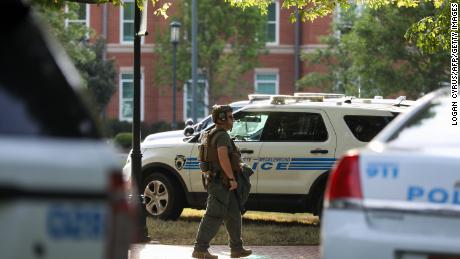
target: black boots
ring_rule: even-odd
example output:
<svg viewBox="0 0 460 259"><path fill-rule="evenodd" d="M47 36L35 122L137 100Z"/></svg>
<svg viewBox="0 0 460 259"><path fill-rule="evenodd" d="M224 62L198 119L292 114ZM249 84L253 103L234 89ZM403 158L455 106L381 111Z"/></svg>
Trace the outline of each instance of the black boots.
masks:
<svg viewBox="0 0 460 259"><path fill-rule="evenodd" d="M252 250L241 248L242 249L231 250L231 256L229 257L234 258L246 257L252 254Z"/></svg>
<svg viewBox="0 0 460 259"><path fill-rule="evenodd" d="M192 254L193 259L194 258L205 259L218 259L218 256L210 254L207 250L204 251L194 250Z"/></svg>

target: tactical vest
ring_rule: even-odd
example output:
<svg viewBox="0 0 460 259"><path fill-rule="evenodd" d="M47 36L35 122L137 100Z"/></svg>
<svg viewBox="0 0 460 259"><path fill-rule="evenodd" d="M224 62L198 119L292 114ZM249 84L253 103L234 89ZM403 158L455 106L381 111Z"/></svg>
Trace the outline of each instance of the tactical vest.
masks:
<svg viewBox="0 0 460 259"><path fill-rule="evenodd" d="M217 150L217 146L212 144L212 139L217 132L226 130L222 129L218 129L214 128L214 129L208 132L204 132L201 138L201 142L198 146L198 161L200 162L200 166L202 171L206 171L210 170L209 166L210 162L215 162L219 160ZM233 148L233 152L229 154L229 158L231 163L232 171L239 172L240 170L241 155L233 141L231 141Z"/></svg>
<svg viewBox="0 0 460 259"><path fill-rule="evenodd" d="M208 132L204 132L202 136L201 137L201 142L198 146L198 161L207 163L211 162L218 161L217 147L215 146L213 147L211 143L212 137L219 131L226 131L223 129L217 129L215 128Z"/></svg>

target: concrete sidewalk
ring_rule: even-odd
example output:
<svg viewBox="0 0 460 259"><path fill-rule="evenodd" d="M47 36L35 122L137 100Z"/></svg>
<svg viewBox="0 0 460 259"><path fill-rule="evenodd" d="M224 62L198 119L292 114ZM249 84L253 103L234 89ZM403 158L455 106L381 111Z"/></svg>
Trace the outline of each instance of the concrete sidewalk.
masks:
<svg viewBox="0 0 460 259"><path fill-rule="evenodd" d="M245 258L252 259L319 259L319 246L248 246L245 248L253 250L253 254ZM193 246L181 246L154 244L136 244L131 247L129 259L179 259L190 258L193 250ZM221 245L211 246L209 251L213 254L218 255L220 259L225 259L230 258L230 250L228 246Z"/></svg>

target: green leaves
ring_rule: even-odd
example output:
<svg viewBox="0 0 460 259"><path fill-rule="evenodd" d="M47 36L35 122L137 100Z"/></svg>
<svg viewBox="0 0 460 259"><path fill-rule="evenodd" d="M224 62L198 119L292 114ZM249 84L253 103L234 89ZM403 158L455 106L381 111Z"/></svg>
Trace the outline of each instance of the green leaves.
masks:
<svg viewBox="0 0 460 259"><path fill-rule="evenodd" d="M67 2L67 7L55 5L41 4L36 2L34 5L43 20L47 23L52 34L59 40L79 71L82 78L86 90L96 107L98 112L101 112L108 102L116 89L115 80L116 74L115 67L112 60L104 60L102 56L105 47L105 43L103 39L98 39L92 44L89 43L89 38L92 34L91 30L83 24L79 23L68 23L65 19L76 20L78 17L77 13L80 7L78 3Z"/></svg>
<svg viewBox="0 0 460 259"><path fill-rule="evenodd" d="M365 8L358 16L354 6L347 10L340 13L340 17L334 21L333 28L335 32L322 41L329 45L326 49L318 50L316 54L303 56L312 64L324 64L328 66L329 71L320 75L309 75L300 81L303 87L310 86L315 83L327 90L343 91L347 94L357 95L360 88L362 97L371 97L375 95L391 96L403 91L405 95L415 99L422 93L426 93L439 87L441 83L448 80L448 76L449 56L444 52L423 52L405 39L407 27L425 17L430 17L438 11L433 5L428 4L414 8L397 8L393 5L376 9Z"/></svg>
<svg viewBox="0 0 460 259"><path fill-rule="evenodd" d="M449 9L451 0L427 0L423 1L417 0L357 0L355 4L367 6L372 9L377 9L385 7L398 8L417 8L421 6L430 5L437 9L431 17L422 17L411 25L408 25L409 30L407 32L406 37L424 52L429 53L440 52L444 52L450 48L450 34L448 30L450 16ZM350 5L349 1L345 0L284 0L282 7L291 10L290 22L293 22L297 19L294 13L297 7L302 21L309 21L332 14L338 7L347 9ZM266 13L266 9L271 0L225 0L236 6L246 8L256 6Z"/></svg>
<svg viewBox="0 0 460 259"><path fill-rule="evenodd" d="M450 5L444 5L441 9L437 9L435 15L425 17L410 26L404 37L414 44L424 53L432 53L443 52L447 53L450 49Z"/></svg>
<svg viewBox="0 0 460 259"><path fill-rule="evenodd" d="M209 103L213 104L221 96L229 96L239 98L245 91L240 88L245 84L241 78L244 73L256 65L259 52L265 45L264 39L266 16L262 15L258 8L250 7L243 9L230 5L226 0L198 0L198 7L198 69L208 81L209 89ZM181 40L178 45L177 60L178 70L177 77L179 81L178 86L182 86L181 82L191 79L191 24L190 0L184 0L176 11L176 17L167 22L174 20L181 22ZM169 28L164 28L156 37L155 53L159 56L155 60L154 72L158 83L168 88L172 83L172 47L169 41Z"/></svg>

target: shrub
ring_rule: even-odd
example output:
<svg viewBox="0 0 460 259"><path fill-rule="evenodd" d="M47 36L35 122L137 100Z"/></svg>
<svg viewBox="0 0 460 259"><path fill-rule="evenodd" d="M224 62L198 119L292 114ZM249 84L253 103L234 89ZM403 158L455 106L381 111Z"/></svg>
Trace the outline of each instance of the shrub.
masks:
<svg viewBox="0 0 460 259"><path fill-rule="evenodd" d="M123 133L118 133L114 138L114 143L124 149L129 149L131 148L132 140L132 133L130 132L121 132Z"/></svg>

